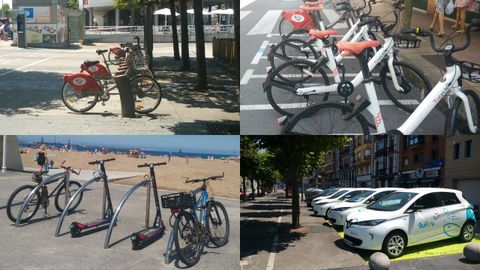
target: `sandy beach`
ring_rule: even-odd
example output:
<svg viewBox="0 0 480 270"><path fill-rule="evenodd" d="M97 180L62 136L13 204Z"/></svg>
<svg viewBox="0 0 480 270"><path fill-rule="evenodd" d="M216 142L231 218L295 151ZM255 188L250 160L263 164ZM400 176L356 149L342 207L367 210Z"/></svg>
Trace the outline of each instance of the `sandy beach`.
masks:
<svg viewBox="0 0 480 270"><path fill-rule="evenodd" d="M166 166L155 167L158 188L162 189L180 191L190 191L198 187L200 184L185 184L186 178L198 178L219 175L224 171L225 175L224 180L214 181L210 181L211 195L234 198L238 198L240 178L240 165L239 161L229 160L211 160L192 158L188 158L188 164L186 158L172 157ZM54 168L58 167L62 161L66 161L65 165L70 166L76 169L83 169L94 170L96 165L88 165L88 162L100 159L105 159L114 157L117 160L106 163L107 176L109 171L145 172L146 175L149 171L148 168L136 168L139 164L155 162L167 162L169 157L160 157L152 156L145 158L133 158L126 155L108 154L104 155L84 152L71 151L65 152L53 150L47 150L47 155L49 159L54 161ZM37 150L35 149L25 149L29 152L21 154L23 165L25 167L36 167L38 166L34 160ZM114 180L115 183L133 185L143 180L143 176Z"/></svg>

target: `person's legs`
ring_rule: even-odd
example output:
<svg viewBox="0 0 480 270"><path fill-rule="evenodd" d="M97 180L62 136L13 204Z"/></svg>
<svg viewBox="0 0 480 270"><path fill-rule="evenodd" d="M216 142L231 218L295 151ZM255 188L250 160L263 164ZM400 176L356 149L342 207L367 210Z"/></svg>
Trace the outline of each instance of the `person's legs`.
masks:
<svg viewBox="0 0 480 270"><path fill-rule="evenodd" d="M433 18L433 19L430 26L430 30L433 31L436 23L437 19L438 12L435 11Z"/></svg>
<svg viewBox="0 0 480 270"><path fill-rule="evenodd" d="M440 37L441 37L445 34L444 23L444 15L443 13L439 13L439 25L440 29L438 35Z"/></svg>
<svg viewBox="0 0 480 270"><path fill-rule="evenodd" d="M455 29L455 31L458 27L460 20L460 8L456 8L456 17L455 17L456 19L454 24L452 25L452 29Z"/></svg>
<svg viewBox="0 0 480 270"><path fill-rule="evenodd" d="M466 9L468 8L464 7L462 9L461 7L460 14L460 23L459 27L461 29L457 32L461 33L465 33L465 29L466 15Z"/></svg>

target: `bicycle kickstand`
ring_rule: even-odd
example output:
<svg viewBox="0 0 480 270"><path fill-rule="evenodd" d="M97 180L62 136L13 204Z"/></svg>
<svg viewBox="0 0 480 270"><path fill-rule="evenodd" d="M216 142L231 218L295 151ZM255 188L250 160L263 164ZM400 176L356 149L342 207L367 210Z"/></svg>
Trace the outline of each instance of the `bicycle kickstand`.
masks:
<svg viewBox="0 0 480 270"><path fill-rule="evenodd" d="M174 234L174 230L172 229L170 233L167 245L167 248L165 254L164 253L165 259L165 264L170 264L171 260L170 260L172 248L173 248Z"/></svg>

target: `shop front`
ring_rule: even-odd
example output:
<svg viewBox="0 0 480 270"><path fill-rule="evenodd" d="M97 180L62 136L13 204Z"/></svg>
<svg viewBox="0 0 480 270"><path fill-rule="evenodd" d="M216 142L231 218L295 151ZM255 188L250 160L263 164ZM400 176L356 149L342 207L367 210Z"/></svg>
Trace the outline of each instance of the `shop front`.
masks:
<svg viewBox="0 0 480 270"><path fill-rule="evenodd" d="M418 168L414 170L404 171L397 177L396 182L396 186L405 188L424 187L439 187L441 182L442 172L443 167L444 163L442 159L428 162L423 168Z"/></svg>

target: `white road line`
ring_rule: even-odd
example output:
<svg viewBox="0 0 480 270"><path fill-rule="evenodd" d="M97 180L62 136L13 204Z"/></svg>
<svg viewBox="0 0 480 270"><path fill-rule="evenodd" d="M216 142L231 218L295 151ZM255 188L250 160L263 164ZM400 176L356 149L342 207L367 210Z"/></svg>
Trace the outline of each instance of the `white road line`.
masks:
<svg viewBox="0 0 480 270"><path fill-rule="evenodd" d="M273 29L276 24L277 21L280 17L282 10L270 10L265 13L265 14L258 22L247 34L247 36L254 35L266 35L272 32Z"/></svg>
<svg viewBox="0 0 480 270"><path fill-rule="evenodd" d="M249 75L249 79L266 79L268 75L266 74L253 74L253 73ZM281 75L285 78L294 78L298 77L298 74L283 74L285 75ZM357 73L346 73L345 76L348 77L353 78L359 74ZM311 77L317 78L323 76L320 74L313 74L313 76ZM372 76L379 76L379 73L372 73ZM333 74L327 74L327 77L333 77Z"/></svg>
<svg viewBox="0 0 480 270"><path fill-rule="evenodd" d="M2 76L4 76L13 72L25 69L25 68L36 65L43 62L47 61L54 58L59 57L57 56L53 56L42 60L40 60L36 62L23 66L10 71L0 74L0 78Z"/></svg>
<svg viewBox="0 0 480 270"><path fill-rule="evenodd" d="M273 37L280 36L280 34L278 33L271 33L266 35L268 36L266 37ZM295 34L295 35L290 36L293 38L294 37L306 37L306 35ZM344 36L342 35L331 35L328 37L333 37L340 38Z"/></svg>
<svg viewBox="0 0 480 270"><path fill-rule="evenodd" d="M249 81L252 75L253 75L254 69L248 69L244 74L240 82L240 85L244 85L248 84Z"/></svg>
<svg viewBox="0 0 480 270"><path fill-rule="evenodd" d="M277 225L276 230L277 228L277 233L275 236L272 246L267 265L266 270L273 270L274 266L275 259L277 251L278 241L279 238L278 233L278 228L279 228L282 217L283 216L279 216L277 221ZM283 211L283 210L282 208L280 211L280 215Z"/></svg>
<svg viewBox="0 0 480 270"><path fill-rule="evenodd" d="M269 42L268 40L264 40L251 62L251 65L257 65L259 62L265 51L265 50L269 44Z"/></svg>
<svg viewBox="0 0 480 270"><path fill-rule="evenodd" d="M307 59L307 57L305 56L296 56L292 58L299 59ZM356 57L354 56L344 56L343 59L356 59ZM268 56L263 56L261 57L259 58L261 59L268 59ZM310 57L308 57L308 59L312 59L313 62L314 60Z"/></svg>
<svg viewBox="0 0 480 270"><path fill-rule="evenodd" d="M240 9L242 9L255 1L257 0L240 0Z"/></svg>
<svg viewBox="0 0 480 270"><path fill-rule="evenodd" d="M259 104L255 105L241 105L240 108L241 111L254 111L273 110L273 107L269 104ZM305 108L307 105L307 103L288 103L286 104L278 104L281 109L290 109ZM420 103L416 100L400 100L400 102L404 105L417 105ZM390 100L379 100L379 105L382 106L391 106L396 105Z"/></svg>
<svg viewBox="0 0 480 270"><path fill-rule="evenodd" d="M241 20L251 13L253 11L240 11L240 20Z"/></svg>

